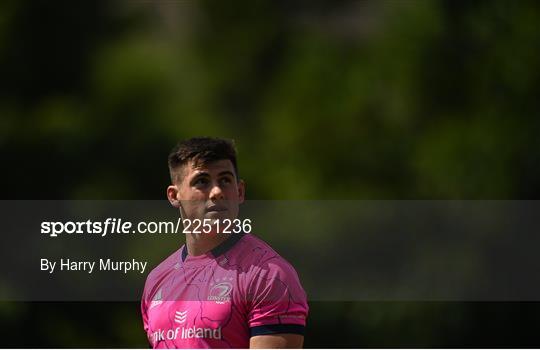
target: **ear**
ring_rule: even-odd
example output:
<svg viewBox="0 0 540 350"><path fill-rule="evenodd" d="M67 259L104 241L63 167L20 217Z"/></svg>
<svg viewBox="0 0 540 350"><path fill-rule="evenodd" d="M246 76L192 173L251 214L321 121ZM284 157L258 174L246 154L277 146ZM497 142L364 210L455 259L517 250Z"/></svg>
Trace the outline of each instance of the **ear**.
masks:
<svg viewBox="0 0 540 350"><path fill-rule="evenodd" d="M244 181L242 180L241 179L238 183L238 194L239 204L241 204L244 202L245 198L245 192L246 186Z"/></svg>
<svg viewBox="0 0 540 350"><path fill-rule="evenodd" d="M176 185L172 185L168 186L166 191L167 197L169 201L173 207L178 208L180 207L180 202L178 199L178 189Z"/></svg>

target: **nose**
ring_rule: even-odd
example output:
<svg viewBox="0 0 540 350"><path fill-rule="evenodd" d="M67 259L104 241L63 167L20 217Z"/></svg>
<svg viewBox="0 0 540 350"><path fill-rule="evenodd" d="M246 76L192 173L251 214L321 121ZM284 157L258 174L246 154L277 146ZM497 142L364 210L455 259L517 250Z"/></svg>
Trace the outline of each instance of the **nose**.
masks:
<svg viewBox="0 0 540 350"><path fill-rule="evenodd" d="M214 184L210 192L209 198L214 201L219 200L223 200L224 198L224 194L221 188L218 184Z"/></svg>

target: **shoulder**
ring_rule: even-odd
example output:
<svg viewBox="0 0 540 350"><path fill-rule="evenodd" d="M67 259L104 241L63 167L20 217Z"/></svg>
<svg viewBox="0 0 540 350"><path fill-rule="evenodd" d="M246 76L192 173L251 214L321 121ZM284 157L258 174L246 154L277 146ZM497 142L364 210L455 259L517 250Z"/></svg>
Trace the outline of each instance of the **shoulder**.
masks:
<svg viewBox="0 0 540 350"><path fill-rule="evenodd" d="M246 234L235 246L231 254L237 261L239 265L249 269L270 269L275 271L292 272L296 273L292 265L266 242L260 238L252 234Z"/></svg>
<svg viewBox="0 0 540 350"><path fill-rule="evenodd" d="M237 266L242 272L243 277L248 286L254 287L262 284L277 283L291 286L295 285L302 290L296 269L283 257L266 242L260 238L251 234L246 234L235 246L231 253L232 260L231 263Z"/></svg>

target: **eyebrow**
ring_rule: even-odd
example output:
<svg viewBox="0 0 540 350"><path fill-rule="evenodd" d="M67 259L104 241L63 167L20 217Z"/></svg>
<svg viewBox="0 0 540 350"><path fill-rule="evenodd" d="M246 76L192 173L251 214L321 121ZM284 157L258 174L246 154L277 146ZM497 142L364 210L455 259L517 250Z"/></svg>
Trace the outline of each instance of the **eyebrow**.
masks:
<svg viewBox="0 0 540 350"><path fill-rule="evenodd" d="M223 171L218 174L218 176L230 175L231 176L234 178L235 177L233 173L232 172L227 170L228 171Z"/></svg>
<svg viewBox="0 0 540 350"><path fill-rule="evenodd" d="M202 171L198 173L192 178L192 181L200 177L210 177L210 175L209 173L205 171ZM224 176L228 175L234 178L234 173L228 170L218 173L218 177Z"/></svg>

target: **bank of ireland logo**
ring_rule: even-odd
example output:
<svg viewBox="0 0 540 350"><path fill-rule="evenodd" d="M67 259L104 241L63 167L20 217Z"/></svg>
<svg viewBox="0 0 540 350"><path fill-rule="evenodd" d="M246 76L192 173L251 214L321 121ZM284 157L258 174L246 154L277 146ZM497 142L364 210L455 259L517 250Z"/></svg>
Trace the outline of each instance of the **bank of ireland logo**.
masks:
<svg viewBox="0 0 540 350"><path fill-rule="evenodd" d="M219 279L215 284L211 283L212 287L207 298L208 301L214 301L218 304L222 304L230 302L232 289L232 285L229 281L233 278L223 278L220 283Z"/></svg>
<svg viewBox="0 0 540 350"><path fill-rule="evenodd" d="M186 310L182 312L176 310L174 318L175 322L180 324L185 323L185 322L187 318L187 310Z"/></svg>

